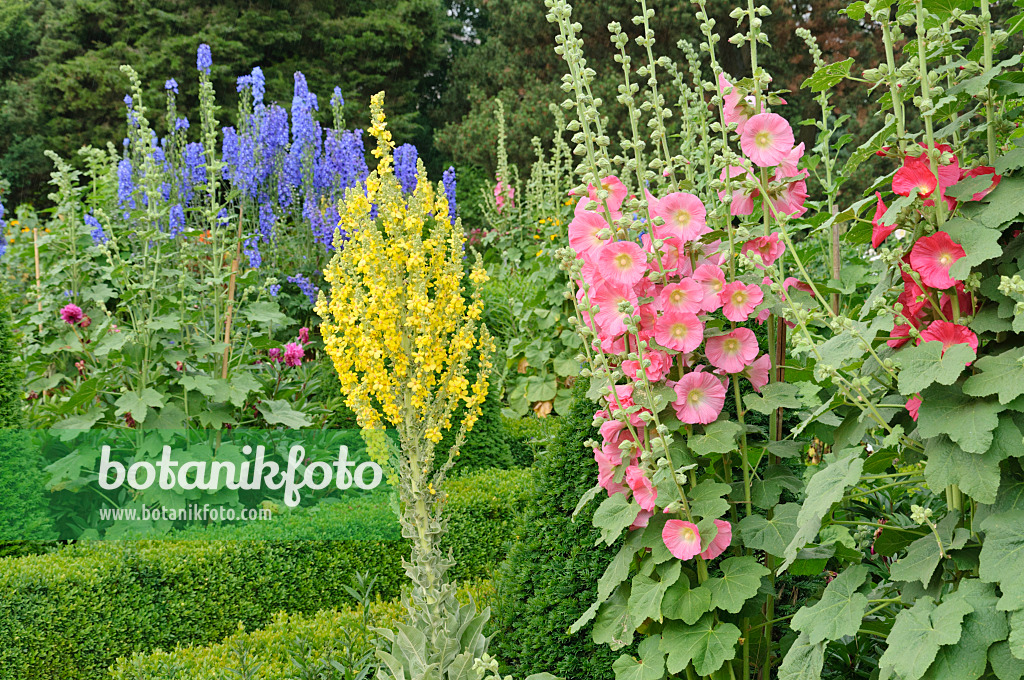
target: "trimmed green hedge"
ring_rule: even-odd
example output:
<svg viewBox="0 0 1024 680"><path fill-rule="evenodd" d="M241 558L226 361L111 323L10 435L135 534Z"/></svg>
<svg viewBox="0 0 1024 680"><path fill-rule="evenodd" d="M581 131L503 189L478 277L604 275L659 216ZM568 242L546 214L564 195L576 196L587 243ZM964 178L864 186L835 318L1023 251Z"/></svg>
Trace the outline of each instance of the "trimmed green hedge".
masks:
<svg viewBox="0 0 1024 680"><path fill-rule="evenodd" d="M311 616L278 613L270 624L263 629L251 632L240 630L220 643L203 647L188 646L168 652L160 651L118 659L109 672L112 680L166 680L173 677L177 680L221 680L240 667L240 650L245 650L250 664L260 664L253 677L262 680L292 680L297 677L297 668L292 659L300 648L305 650L300 659L308 667L324 661L336 660L344 665L344 647L361 650L372 648L373 634L364 623L362 608L320 611ZM366 614L369 627L390 627L406 613L398 600L382 601L378 600L368 606ZM493 587L490 581L479 581L460 589L459 600L465 603L471 596L480 609L487 606L493 594Z"/></svg>
<svg viewBox="0 0 1024 680"><path fill-rule="evenodd" d="M93 678L119 656L161 648L215 642L236 631L239 623L254 629L269 623L274 612L310 613L353 603L344 589L358 572L369 572L378 578L376 591L384 598L396 598L405 579L400 563L409 550L403 541L320 541L223 540L238 529L208 531L203 536L222 540L146 541L76 545L53 554L0 560L0 680ZM516 510L523 505L529 481L528 471L487 471L449 483L450 546L457 561L452 577L466 580L486 576L504 557ZM309 522L326 536L333 536L330 519L346 517L325 507ZM246 535L272 537L282 531L273 521L251 525ZM339 526L350 526L348 519L339 519ZM299 521L293 515L281 521Z"/></svg>
<svg viewBox="0 0 1024 680"><path fill-rule="evenodd" d="M514 464L519 467L534 467L535 460L552 446L556 440L560 429L561 419L558 415L541 418L529 416L521 419L503 418L504 426L508 434L509 444Z"/></svg>

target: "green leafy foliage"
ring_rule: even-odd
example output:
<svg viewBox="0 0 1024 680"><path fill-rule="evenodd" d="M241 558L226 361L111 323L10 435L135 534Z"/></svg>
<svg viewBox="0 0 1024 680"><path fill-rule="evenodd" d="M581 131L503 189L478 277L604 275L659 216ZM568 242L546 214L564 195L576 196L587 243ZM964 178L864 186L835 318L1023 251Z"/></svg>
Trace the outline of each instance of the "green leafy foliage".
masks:
<svg viewBox="0 0 1024 680"><path fill-rule="evenodd" d="M867 565L855 565L848 568L829 583L819 601L813 606L802 608L793 619L792 624L793 628L807 635L807 642L812 645L828 640L836 640L847 635L855 635L859 628L868 602L868 597L859 591L869 572Z"/></svg>
<svg viewBox="0 0 1024 680"><path fill-rule="evenodd" d="M963 618L973 611L973 607L964 599L951 599L937 605L931 597L926 596L917 600L913 607L901 611L896 617L892 630L887 639L887 648L880 658L879 667L883 672L892 671L905 680L917 680L923 676L934 660L941 646L955 644L961 639Z"/></svg>

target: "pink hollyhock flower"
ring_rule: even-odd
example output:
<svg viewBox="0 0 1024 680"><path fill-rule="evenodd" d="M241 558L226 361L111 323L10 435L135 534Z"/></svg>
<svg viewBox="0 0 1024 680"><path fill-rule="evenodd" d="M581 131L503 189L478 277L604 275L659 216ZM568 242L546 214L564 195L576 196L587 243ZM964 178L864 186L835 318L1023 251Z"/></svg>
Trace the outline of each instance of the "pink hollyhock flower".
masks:
<svg viewBox="0 0 1024 680"><path fill-rule="evenodd" d="M674 192L659 200L656 206L652 208L652 216L661 217L665 223L660 226L655 226L653 230L656 238L666 239L677 238L684 242L690 242L711 231L706 225L706 210L699 198L692 194L684 192Z"/></svg>
<svg viewBox="0 0 1024 680"><path fill-rule="evenodd" d="M639 282L647 268L646 254L638 244L630 241L619 241L605 245L601 248L597 258L598 271L605 280L614 284L631 286Z"/></svg>
<svg viewBox="0 0 1024 680"><path fill-rule="evenodd" d="M892 183L892 189L894 193L904 196L909 196L913 190L917 189L919 195L923 197L931 196L938 184L936 177L932 172L926 156L922 155L917 157L907 156L901 168L896 171Z"/></svg>
<svg viewBox="0 0 1024 680"><path fill-rule="evenodd" d="M706 312L713 312L721 306L720 292L725 289L725 274L719 266L712 264L701 264L694 272L692 279L700 284L703 290L702 309Z"/></svg>
<svg viewBox="0 0 1024 680"><path fill-rule="evenodd" d="M758 353L758 343L753 331L747 328L738 328L725 335L721 335L708 338L706 343L705 354L712 365L728 373L739 373L752 363Z"/></svg>
<svg viewBox="0 0 1024 680"><path fill-rule="evenodd" d="M872 237L871 242L872 248L877 249L881 244L892 232L896 230L896 225L884 225L881 221L887 209L882 199L881 193L876 191L877 202L876 207L876 212L872 222Z"/></svg>
<svg viewBox="0 0 1024 680"><path fill-rule="evenodd" d="M806 211L804 205L809 195L807 190L806 181L802 179L795 179L787 183L772 199L772 205L779 214L787 214L794 217L801 217ZM777 170L775 180L781 179L780 174ZM807 171L803 170L801 177L807 177Z"/></svg>
<svg viewBox="0 0 1024 680"><path fill-rule="evenodd" d="M732 199L730 203L730 212L732 216L744 216L752 214L754 205L752 200L760 195L758 189L742 188L734 188L732 192ZM742 166L729 166L728 173L724 168L720 174L720 179L723 183L727 178L743 181L748 175L747 171ZM725 199L726 191L721 189L718 193L720 201Z"/></svg>
<svg viewBox="0 0 1024 680"><path fill-rule="evenodd" d="M611 460L609 457L595 449L595 459L598 464L598 484L607 491L609 496L619 493L624 493L628 492L628 486L622 483L613 481L620 464L618 460Z"/></svg>
<svg viewBox="0 0 1024 680"><path fill-rule="evenodd" d="M945 289L953 287L957 280L952 278L949 274L949 269L954 262L965 256L965 252L961 246L953 242L947 233L939 231L930 236L919 239L912 248L910 255L910 263L913 270L919 274L923 283L931 288L940 289Z"/></svg>
<svg viewBox="0 0 1024 680"><path fill-rule="evenodd" d="M743 369L741 375L749 380L756 391L760 392L763 387L769 382L769 372L771 368L771 360L769 354L764 354L758 358Z"/></svg>
<svg viewBox="0 0 1024 680"><path fill-rule="evenodd" d="M757 237L748 241L743 245L741 250L743 254L757 253L761 258L763 264L757 267L762 269L773 264L782 254L786 247L781 243L777 232L773 232L767 236Z"/></svg>
<svg viewBox="0 0 1024 680"><path fill-rule="evenodd" d="M813 288L807 283L801 281L794 277L787 277L783 283L783 297L785 300L785 294L791 287L795 287L798 290L810 293L813 298L814 293ZM766 285L770 284L770 279L766 278L765 286Z"/></svg>
<svg viewBox="0 0 1024 680"><path fill-rule="evenodd" d="M598 305L600 310L595 316L601 337L615 338L625 333L625 318L633 312L619 312L619 305L623 302L628 302L632 311L638 309L638 300L632 288L606 282L601 284L591 298L591 302Z"/></svg>
<svg viewBox="0 0 1024 680"><path fill-rule="evenodd" d="M959 312L957 316L972 315L976 312L974 301L971 294L965 290L963 283L957 281L955 288ZM940 307L945 318L952 318L954 314L952 298L948 293L943 293L940 299Z"/></svg>
<svg viewBox="0 0 1024 680"><path fill-rule="evenodd" d="M301 327L299 331L298 337L300 344L304 345L309 342L309 328L305 327Z"/></svg>
<svg viewBox="0 0 1024 680"><path fill-rule="evenodd" d="M681 560L691 559L701 553L701 539L697 526L691 522L674 519L666 522L662 532L663 541L672 555Z"/></svg>
<svg viewBox="0 0 1024 680"><path fill-rule="evenodd" d="M607 199L609 209L613 211L619 211L628 193L627 188L619 178L615 176L608 176L601 179L601 189L609 192ZM588 195L590 199L601 203L597 195L597 190L592 184L588 188Z"/></svg>
<svg viewBox="0 0 1024 680"><path fill-rule="evenodd" d="M69 304L60 310L60 316L62 320L71 325L78 324L83 318L83 312L81 308L74 304Z"/></svg>
<svg viewBox="0 0 1024 680"><path fill-rule="evenodd" d="M991 175L992 179L991 185L987 188L974 194L970 200L975 201L981 200L997 187L1002 178L1002 175L996 174L993 166L980 166L973 169L961 173L961 179L968 177L978 177L984 175Z"/></svg>
<svg viewBox="0 0 1024 680"><path fill-rule="evenodd" d="M625 478L627 484L633 492L634 498L643 510L650 511L654 510L657 492L652 483L637 466L631 466L626 469Z"/></svg>
<svg viewBox="0 0 1024 680"><path fill-rule="evenodd" d="M709 373L695 371L686 374L675 384L674 389L678 399L672 404L680 421L691 424L708 424L716 420L724 405L726 390L721 380Z"/></svg>
<svg viewBox="0 0 1024 680"><path fill-rule="evenodd" d="M690 352L699 347L703 339L703 325L696 315L686 312L668 311L658 319L656 326L655 339L662 346L676 351Z"/></svg>
<svg viewBox="0 0 1024 680"><path fill-rule="evenodd" d="M750 118L745 125L740 141L743 153L755 164L760 167L772 167L780 164L787 158L794 144L794 138L792 129L788 122L780 115L772 113L760 113Z"/></svg>
<svg viewBox="0 0 1024 680"><path fill-rule="evenodd" d="M599 432L605 442L613 442L617 444L621 439L626 427L622 421L616 420L608 420L599 427ZM627 431L626 436L631 436Z"/></svg>
<svg viewBox="0 0 1024 680"><path fill-rule="evenodd" d="M894 349L898 349L907 343L910 339L910 332L911 326L908 324L894 324L894 327L890 334L890 338L886 341L888 346Z"/></svg>
<svg viewBox="0 0 1024 680"><path fill-rule="evenodd" d="M649 349L644 354L644 359L650 361L650 365L645 369L645 373L648 380L652 382L657 382L662 380L669 375L672 365L672 357L667 352ZM621 367L624 373L629 377L635 380L640 380L640 368L641 362L636 360L628 360L621 363Z"/></svg>
<svg viewBox="0 0 1024 680"><path fill-rule="evenodd" d="M649 521L653 516L653 511L641 510L632 524L630 525L629 530L635 530L641 528L647 528Z"/></svg>
<svg viewBox="0 0 1024 680"><path fill-rule="evenodd" d="M281 358L281 348L271 348L268 352L268 358L275 363L280 363L282 359Z"/></svg>
<svg viewBox="0 0 1024 680"><path fill-rule="evenodd" d="M503 182L499 180L494 188L494 194L498 212L501 213L507 201L509 209L514 209L514 188L510 185L506 186Z"/></svg>
<svg viewBox="0 0 1024 680"><path fill-rule="evenodd" d="M906 407L911 416L914 421L917 421L920 407L922 403L920 395L916 395L907 401Z"/></svg>
<svg viewBox="0 0 1024 680"><path fill-rule="evenodd" d="M805 174L799 170L798 165L800 160L804 154L805 146L803 142L793 147L781 162L776 172L776 179L787 177L794 177Z"/></svg>
<svg viewBox="0 0 1024 680"><path fill-rule="evenodd" d="M759 286L755 284L747 285L739 281L735 281L726 285L719 294L722 305L723 312L727 319L738 322L747 320L752 312L763 300L763 294Z"/></svg>
<svg viewBox="0 0 1024 680"><path fill-rule="evenodd" d="M718 82L720 93L723 97L723 114L727 124L737 124L736 133L742 135L748 120L755 110L756 101L753 96L742 97L734 86L720 73L718 77Z"/></svg>
<svg viewBox="0 0 1024 680"><path fill-rule="evenodd" d="M700 553L701 557L706 560L714 559L724 553L731 543L732 537L732 528L730 523L726 521L715 519L714 523L717 529L717 533L706 550Z"/></svg>
<svg viewBox="0 0 1024 680"><path fill-rule="evenodd" d="M679 282L665 286L655 300L655 304L660 311L666 312L671 311L684 312L696 314L702 311L702 302L704 295L704 288L697 282L690 278L685 278Z"/></svg>
<svg viewBox="0 0 1024 680"><path fill-rule="evenodd" d="M976 334L965 326L942 320L934 320L921 334L920 342L939 341L943 342L943 352L956 344L966 344L977 353L978 341Z"/></svg>
<svg viewBox="0 0 1024 680"><path fill-rule="evenodd" d="M287 366L294 367L300 366L304 357L304 351L301 345L294 343L287 343L285 347L283 358L284 362Z"/></svg>
<svg viewBox="0 0 1024 680"><path fill-rule="evenodd" d="M609 226L603 217L596 212L585 211L576 215L568 227L569 243L579 258L588 259L595 254L606 242L598 237L598 233Z"/></svg>

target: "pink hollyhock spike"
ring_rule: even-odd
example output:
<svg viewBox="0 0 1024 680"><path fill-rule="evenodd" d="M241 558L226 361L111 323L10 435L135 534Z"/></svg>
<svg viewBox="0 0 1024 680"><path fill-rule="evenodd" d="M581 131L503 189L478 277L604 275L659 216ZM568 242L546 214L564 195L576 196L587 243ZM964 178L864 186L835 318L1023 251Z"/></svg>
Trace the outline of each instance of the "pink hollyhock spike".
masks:
<svg viewBox="0 0 1024 680"><path fill-rule="evenodd" d="M896 225L884 225L881 221L887 209L882 199L881 193L876 191L877 202L875 215L872 222L872 237L871 242L872 248L877 249L886 238L896 229Z"/></svg>
<svg viewBox="0 0 1024 680"><path fill-rule="evenodd" d="M940 289L945 289L953 287L957 280L949 276L949 269L954 262L965 256L965 252L961 246L953 242L947 233L939 231L930 236L919 239L912 249L910 255L910 263L913 270L919 274L923 283L931 288Z"/></svg>
<svg viewBox="0 0 1024 680"><path fill-rule="evenodd" d="M920 395L916 395L906 402L906 407L913 420L917 422L919 410L922 403Z"/></svg>
<svg viewBox="0 0 1024 680"><path fill-rule="evenodd" d="M749 380L756 391L760 392L763 387L769 382L769 374L771 367L771 360L769 354L763 354L743 369L741 375Z"/></svg>
<svg viewBox="0 0 1024 680"><path fill-rule="evenodd" d="M943 342L943 353L955 344L965 344L969 346L976 352L978 348L978 337L968 327L941 320L935 320L921 333L920 342L939 341Z"/></svg>
<svg viewBox="0 0 1024 680"><path fill-rule="evenodd" d="M674 311L670 310L658 319L655 328L655 339L662 346L672 350L683 352L690 352L699 347L703 339L703 325L696 315L691 313Z"/></svg>
<svg viewBox="0 0 1024 680"><path fill-rule="evenodd" d="M691 313L695 314L702 311L702 301L704 297L704 288L696 281L690 278L684 278L680 282L666 285L655 299L655 304L660 311L666 312L671 311Z"/></svg>
<svg viewBox="0 0 1024 680"><path fill-rule="evenodd" d="M702 308L706 312L713 312L721 306L720 292L725 289L725 278L723 270L719 266L712 264L701 264L694 272L692 279L700 284L703 289Z"/></svg>
<svg viewBox="0 0 1024 680"><path fill-rule="evenodd" d="M799 162L804 154L806 145L802 142L790 150L783 159L779 165L776 172L776 179L788 177L795 177L803 174L798 167Z"/></svg>
<svg viewBox="0 0 1024 680"><path fill-rule="evenodd" d="M305 327L301 327L299 331L298 337L300 344L304 345L309 342L309 328Z"/></svg>
<svg viewBox="0 0 1024 680"><path fill-rule="evenodd" d="M620 302L629 302L631 309L635 310L639 307L636 295L631 288L604 282L598 287L596 292L592 295L591 302L599 307L600 311L594 316L599 328L599 334L603 338L614 339L626 332L625 319L627 313L619 311Z"/></svg>
<svg viewBox="0 0 1024 680"><path fill-rule="evenodd" d="M74 304L69 304L61 309L60 316L62 320L71 325L75 325L82 321L84 315L81 308Z"/></svg>
<svg viewBox="0 0 1024 680"><path fill-rule="evenodd" d="M684 192L674 192L658 200L656 208L652 210L652 215L664 219L664 225L654 227L655 236L662 239L677 238L684 242L690 242L711 231L706 225L706 210L699 198L692 194Z"/></svg>
<svg viewBox="0 0 1024 680"><path fill-rule="evenodd" d="M701 553L701 541L699 531L696 525L688 521L673 519L667 521L662 532L662 538L670 553L678 559L685 560L691 559Z"/></svg>
<svg viewBox="0 0 1024 680"><path fill-rule="evenodd" d="M294 343L286 343L285 350L283 356L284 363L288 366L293 367L297 367L301 365L304 357L304 351L301 345Z"/></svg>
<svg viewBox="0 0 1024 680"><path fill-rule="evenodd" d="M759 195L759 191L755 189L741 188L734 188L732 191L732 199L730 205L730 212L732 216L746 216L752 214L754 205L752 200ZM728 175L730 179L735 179L739 182L744 180L748 174L744 167L738 166L732 166L728 168L728 174L724 168L720 174L720 179L723 183ZM725 189L718 192L719 200L724 200L726 193Z"/></svg>
<svg viewBox="0 0 1024 680"><path fill-rule="evenodd" d="M742 97L734 86L720 73L718 77L719 93L723 95L723 114L727 124L736 123L736 134L742 135L749 118L755 111L755 100L753 96ZM764 110L764 104L760 111Z"/></svg>
<svg viewBox="0 0 1024 680"><path fill-rule="evenodd" d="M659 382L668 376L672 367L672 356L664 351L648 349L644 354L644 359L650 361L650 365L645 370L646 378L652 382ZM621 367L624 373L634 380L640 380L640 368L641 362L636 360L622 361Z"/></svg>
<svg viewBox="0 0 1024 680"><path fill-rule="evenodd" d="M497 210L500 214L507 202L509 209L514 209L514 188L510 185L505 185L500 179L494 187L494 193Z"/></svg>
<svg viewBox="0 0 1024 680"><path fill-rule="evenodd" d="M598 270L605 280L614 284L631 286L639 282L647 268L646 254L638 244L630 241L619 241L602 246L597 257Z"/></svg>
<svg viewBox="0 0 1024 680"><path fill-rule="evenodd" d="M756 253L761 257L762 263L758 268L763 269L773 264L781 256L785 249L785 245L781 243L777 232L773 232L767 236L756 237L748 241L742 246L741 251L745 254Z"/></svg>
<svg viewBox="0 0 1024 680"><path fill-rule="evenodd" d="M907 156L902 166L896 172L893 178L892 185L893 192L902 196L909 196L913 190L917 189L919 195L923 197L931 196L938 184L936 177L932 172L926 156L915 157Z"/></svg>
<svg viewBox="0 0 1024 680"><path fill-rule="evenodd" d="M652 483L637 466L632 465L627 468L625 475L625 480L627 484L633 492L634 498L643 510L650 511L654 510L657 492Z"/></svg>
<svg viewBox="0 0 1024 680"><path fill-rule="evenodd" d="M977 177L985 175L991 175L992 181L991 185L987 188L974 194L970 200L975 201L980 201L999 185L1003 175L995 174L995 168L991 166L980 166L973 169L963 172L961 178L972 177Z"/></svg>
<svg viewBox="0 0 1024 680"><path fill-rule="evenodd" d="M619 466L618 462L609 460L607 456L599 455L595 450L595 459L598 464L598 484L607 491L609 496L619 493L627 493L629 490L628 486L622 483L613 481Z"/></svg>
<svg viewBox="0 0 1024 680"><path fill-rule="evenodd" d="M678 399L672 403L680 421L691 424L708 424L716 420L724 405L726 389L721 380L709 373L698 371L694 371L684 375L673 387Z"/></svg>
<svg viewBox="0 0 1024 680"><path fill-rule="evenodd" d="M760 113L750 118L745 125L740 141L742 151L752 162L760 167L772 167L780 164L787 158L794 144L794 138L792 129L788 122L780 115L772 113Z"/></svg>
<svg viewBox="0 0 1024 680"><path fill-rule="evenodd" d="M708 338L706 343L705 354L712 365L728 373L740 373L753 362L758 353L758 343L753 331L747 328L738 328L725 335L721 335Z"/></svg>
<svg viewBox="0 0 1024 680"><path fill-rule="evenodd" d="M738 322L747 320L753 311L763 300L763 291L755 284L746 285L740 281L735 281L726 285L719 294L722 305L723 312L727 319Z"/></svg>
<svg viewBox="0 0 1024 680"><path fill-rule="evenodd" d="M622 204L628 193L626 186L615 176L609 176L602 178L600 184L600 188L609 192L607 199L607 204L608 208L613 214L613 218L617 218L615 214L620 211ZM604 210L604 205L597 195L598 189L593 185L588 185L588 196L580 200L580 204L586 201L594 201L600 206L597 210L598 214L603 214ZM581 209L587 209L586 205L581 206L577 203L577 215ZM572 196L576 195L574 191L570 191L568 195Z"/></svg>
<svg viewBox="0 0 1024 680"><path fill-rule="evenodd" d="M712 540L707 549L699 554L703 559L708 560L714 559L724 553L731 543L732 537L732 528L729 522L723 520L715 519L714 523L717 529L717 534Z"/></svg>
<svg viewBox="0 0 1024 680"><path fill-rule="evenodd" d="M603 217L594 212L584 211L573 218L568 227L568 232L570 245L579 257L585 260L591 259L606 242L598 237L599 232L608 227Z"/></svg>
<svg viewBox="0 0 1024 680"><path fill-rule="evenodd" d="M617 420L608 420L599 427L599 432L604 442L608 443L611 442L617 445L622 440L624 431L627 436L631 437L626 430L625 422Z"/></svg>

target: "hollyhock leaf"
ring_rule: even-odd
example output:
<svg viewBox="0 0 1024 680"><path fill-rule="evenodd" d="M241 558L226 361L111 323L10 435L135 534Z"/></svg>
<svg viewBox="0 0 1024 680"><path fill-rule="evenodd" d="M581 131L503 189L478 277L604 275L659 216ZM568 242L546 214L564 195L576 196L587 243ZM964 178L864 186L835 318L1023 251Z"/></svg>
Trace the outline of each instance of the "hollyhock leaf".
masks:
<svg viewBox="0 0 1024 680"><path fill-rule="evenodd" d="M1018 147L997 158L994 165L995 173L1000 175L1004 175L1010 171L1024 167L1024 147Z"/></svg>
<svg viewBox="0 0 1024 680"><path fill-rule="evenodd" d="M812 606L805 606L801 608L791 622L793 628L807 634L811 643L815 644L827 640L837 640L845 636L855 635L859 629L868 601L868 597L859 591L869 572L869 567L863 563L848 568L828 584L820 600Z"/></svg>
<svg viewBox="0 0 1024 680"><path fill-rule="evenodd" d="M307 419L305 415L298 411L294 410L288 402L284 400L264 400L256 406L268 424L277 424L291 428L299 428L311 426L312 422Z"/></svg>
<svg viewBox="0 0 1024 680"><path fill-rule="evenodd" d="M964 599L974 610L964 618L960 640L955 644L941 647L933 664L923 676L923 680L976 680L984 675L988 661L988 650L995 643L1006 639L1009 632L1006 614L995 609L998 598L993 585L983 583L976 579L968 579L961 582L956 592L945 599Z"/></svg>
<svg viewBox="0 0 1024 680"><path fill-rule="evenodd" d="M772 518L768 518L761 515L755 514L746 517L738 523L738 527L744 546L756 550L762 550L777 557L783 557L786 548L796 534L797 530L797 517L801 506L796 503L785 503L775 507Z"/></svg>
<svg viewBox="0 0 1024 680"><path fill-rule="evenodd" d="M963 386L965 394L977 397L997 395L1000 403L1005 405L1024 393L1024 347L1017 347L996 355L984 356L974 364L977 373L968 377Z"/></svg>
<svg viewBox="0 0 1024 680"><path fill-rule="evenodd" d="M770 573L768 569L762 565L753 556L730 557L721 563L722 576L709 578L703 585L711 592L713 608L722 609L730 613L738 613L749 598L753 597L759 589L762 578Z"/></svg>
<svg viewBox="0 0 1024 680"><path fill-rule="evenodd" d="M615 494L604 500L594 513L593 525L600 529L601 535L597 543L603 542L611 546L622 532L634 522L640 510L640 506L632 501L627 500L624 494Z"/></svg>
<svg viewBox="0 0 1024 680"><path fill-rule="evenodd" d="M971 176L966 177L945 190L946 195L962 201L969 201L976 194L988 189L992 183L992 174L985 174L971 177Z"/></svg>
<svg viewBox="0 0 1024 680"><path fill-rule="evenodd" d="M929 341L916 346L906 347L897 354L902 366L899 375L899 389L901 394L908 396L916 394L935 383L946 385L952 385L963 371L967 363L975 361L976 353L967 344L957 344L944 351L942 341Z"/></svg>
<svg viewBox="0 0 1024 680"><path fill-rule="evenodd" d="M854 62L853 58L849 58L843 61L831 64L818 68L813 75L805 80L801 85L801 89L810 88L812 92L817 93L834 87L845 78L849 76L851 68Z"/></svg>
<svg viewBox="0 0 1024 680"><path fill-rule="evenodd" d="M843 172L845 176L851 176L857 167L888 145L889 140L896 131L898 122L894 119L874 134L854 152L850 156L844 167Z"/></svg>
<svg viewBox="0 0 1024 680"><path fill-rule="evenodd" d="M996 401L969 397L963 393L959 386L934 386L922 394L922 402L918 415L918 430L921 437L926 438L946 434L965 451L969 453L985 453L993 442L993 432L998 424L998 415L1002 409Z"/></svg>
<svg viewBox="0 0 1024 680"><path fill-rule="evenodd" d="M115 415L122 415L128 412L136 422L141 424L145 419L148 408L160 408L164 402L164 397L153 388L146 388L141 392L128 392L120 396L115 402L116 410Z"/></svg>
<svg viewBox="0 0 1024 680"><path fill-rule="evenodd" d="M846 16L855 21L860 21L866 14L866 3L862 0L858 0L847 7L847 8L839 10L839 13L848 15Z"/></svg>
<svg viewBox="0 0 1024 680"><path fill-rule="evenodd" d="M1009 647L1012 655L1019 660L1023 660L1024 654L1024 610L1018 610L1010 613L1009 624L1010 632L1008 638Z"/></svg>
<svg viewBox="0 0 1024 680"><path fill-rule="evenodd" d="M621 549L609 563L604 572L598 581L597 594L597 604L603 603L621 583L628 578L631 565L635 556L642 548L642 536L644 532L636 531L629 534ZM580 620L573 624L574 629L578 630L586 621Z"/></svg>
<svg viewBox="0 0 1024 680"><path fill-rule="evenodd" d="M997 607L1002 611L1014 611L1024 607L1024 580L1019 577L1024 571L1024 509L1019 508L987 517L980 525L986 533L980 556L979 576L983 582L998 584L1003 595Z"/></svg>
<svg viewBox="0 0 1024 680"><path fill-rule="evenodd" d="M996 333L1011 330L1013 322L999 317L997 307L987 306L977 312L972 320L967 326L976 333L991 332Z"/></svg>
<svg viewBox="0 0 1024 680"><path fill-rule="evenodd" d="M802 455L806 446L804 442L790 441L776 441L767 443L766 448L768 452L780 458L794 458Z"/></svg>
<svg viewBox="0 0 1024 680"><path fill-rule="evenodd" d="M943 229L953 241L957 243L963 248L965 256L959 259L950 266L949 273L952 278L959 280L964 280L977 265L1001 255L1003 251L998 242L1001 235L1001 231L985 228L982 224L963 218L955 218L944 225Z"/></svg>
<svg viewBox="0 0 1024 680"><path fill-rule="evenodd" d="M688 444L693 453L700 456L704 456L714 453L727 453L736 450L735 441L741 430L739 424L729 420L719 420L705 426L703 434L689 436Z"/></svg>
<svg viewBox="0 0 1024 680"><path fill-rule="evenodd" d="M662 601L662 614L665 619L680 620L689 625L693 624L705 614L711 610L711 592L702 585L692 589L687 578L680 578L671 586L667 590Z"/></svg>
<svg viewBox="0 0 1024 680"><path fill-rule="evenodd" d="M1009 176L1003 178L999 185L988 196L989 202L985 209L977 216L977 220L991 228L1000 228L1024 212L1024 201L1018 200L1024 189L1024 177Z"/></svg>
<svg viewBox="0 0 1024 680"><path fill-rule="evenodd" d="M978 502L985 503L993 503L996 499L1000 481L999 462L1007 457L1002 447L992 446L985 453L979 454L966 452L946 437L940 436L928 439L925 443L925 455L927 459L925 475L929 487L939 489L951 484L959 484L962 491ZM1009 418L999 420L1005 421L1010 428L1017 429ZM1021 447L1018 429L1017 448Z"/></svg>
<svg viewBox="0 0 1024 680"><path fill-rule="evenodd" d="M703 676L709 675L722 667L725 662L736 657L736 645L740 636L740 630L731 623L716 623L711 613L702 616L693 626L673 621L668 624L662 634L661 649L668 653L667 668L670 673L680 673L692 662L697 674Z"/></svg>
<svg viewBox="0 0 1024 680"><path fill-rule="evenodd" d="M815 538L820 528L822 519L835 503L841 500L846 489L859 481L864 462L860 455L862 448L851 448L826 457L828 463L827 467L821 468L813 475L807 485L806 496L797 518L798 530L796 535L787 547L784 555L785 559L778 573L782 573L797 557L797 553Z"/></svg>
<svg viewBox="0 0 1024 680"><path fill-rule="evenodd" d="M897 615L892 629L887 639L887 648L878 662L883 676L894 672L898 677L908 680L917 680L922 677L934 660L941 646L954 644L959 641L962 633L962 623L965 616L973 611L973 607L962 599L951 599L937 606L931 597L926 596L919 599L912 608L903 610Z"/></svg>
<svg viewBox="0 0 1024 680"><path fill-rule="evenodd" d="M638 627L648 618L660 622L662 621L662 601L666 592L679 578L681 567L681 561L673 561L667 566L659 581L639 573L633 577L628 606L631 614L634 627Z"/></svg>
<svg viewBox="0 0 1024 680"><path fill-rule="evenodd" d="M803 490L803 482L789 468L782 465L771 465L764 472L761 478L755 479L751 485L751 501L755 507L767 509L778 503L783 489L787 489L794 493L798 493Z"/></svg>
<svg viewBox="0 0 1024 680"><path fill-rule="evenodd" d="M665 654L659 650L661 635L652 635L644 640L639 647L639 659L629 655L621 655L612 665L616 680L660 680L665 674Z"/></svg>
<svg viewBox="0 0 1024 680"><path fill-rule="evenodd" d="M649 521L643 532L633 532L630 536L642 534L641 544L642 548L650 549L650 558L656 564L661 564L674 557L665 544L662 534L664 527L670 516L660 512L655 514ZM624 566L628 574L629 562Z"/></svg>
<svg viewBox="0 0 1024 680"><path fill-rule="evenodd" d="M926 589L942 558L935 536L930 532L911 543L906 554L891 566L891 575L894 580L904 582L919 581ZM959 513L951 512L937 524L936 529L946 548L950 547L956 523L959 519Z"/></svg>
<svg viewBox="0 0 1024 680"><path fill-rule="evenodd" d="M808 634L802 633L792 645L788 651L778 671L778 680L820 680L824 662L825 642L811 644Z"/></svg>
<svg viewBox="0 0 1024 680"><path fill-rule="evenodd" d="M292 321L288 316L280 312L276 302L266 301L255 302L250 303L243 308L242 314L253 326L286 325Z"/></svg>
<svg viewBox="0 0 1024 680"><path fill-rule="evenodd" d="M1004 641L1000 641L991 646L988 651L988 660L996 677L1000 680L1022 680L1024 677L1024 661L1020 660L1013 656L1008 642Z"/></svg>
<svg viewBox="0 0 1024 680"><path fill-rule="evenodd" d="M767 415L779 408L788 408L793 409L801 407L801 403L798 397L800 387L791 383L776 382L765 386L762 390L760 395L756 394L748 394L744 396L744 403L748 409Z"/></svg>
<svg viewBox="0 0 1024 680"><path fill-rule="evenodd" d="M703 518L719 518L729 510L729 503L721 497L730 492L731 486L709 478L702 481L687 494L690 501L690 508L692 513Z"/></svg>
<svg viewBox="0 0 1024 680"><path fill-rule="evenodd" d="M910 196L899 196L894 199L881 219L881 223L886 224L896 224L899 222L900 214L904 209L914 204L917 197L913 191Z"/></svg>
<svg viewBox="0 0 1024 680"><path fill-rule="evenodd" d="M630 587L628 583L624 583L615 592L598 610L592 633L592 640L598 644L607 644L614 650L620 649L625 646L632 644L635 630L631 623L628 604L630 593Z"/></svg>

